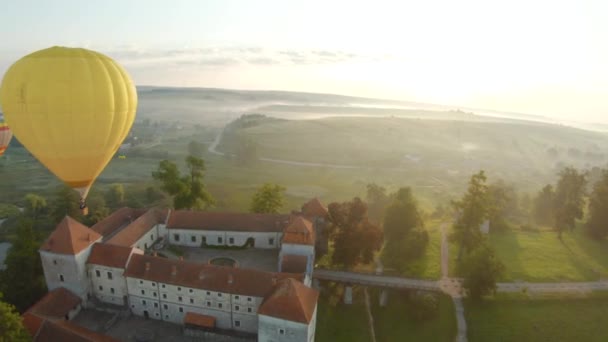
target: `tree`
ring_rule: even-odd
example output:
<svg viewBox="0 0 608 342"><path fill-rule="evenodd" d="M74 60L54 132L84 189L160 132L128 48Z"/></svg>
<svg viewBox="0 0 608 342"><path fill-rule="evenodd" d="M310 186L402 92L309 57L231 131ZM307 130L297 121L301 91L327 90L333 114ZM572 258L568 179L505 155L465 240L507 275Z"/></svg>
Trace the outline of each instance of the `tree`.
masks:
<svg viewBox="0 0 608 342"><path fill-rule="evenodd" d="M110 209L116 209L123 206L125 201L125 190L123 184L112 184L108 189L105 195L105 202Z"/></svg>
<svg viewBox="0 0 608 342"><path fill-rule="evenodd" d="M366 200L368 204L368 215L371 221L372 221L381 225L385 210L390 203L390 198L387 194L385 188L374 183L372 183L367 185L367 189Z"/></svg>
<svg viewBox="0 0 608 342"><path fill-rule="evenodd" d="M208 192L203 182L205 167L204 160L193 156L186 157L186 164L188 169L187 173L181 176L180 171L174 163L167 160L161 161L157 170L152 173L153 178L161 182L161 189L173 197L173 205L175 209L201 209L206 208L214 204L215 200Z"/></svg>
<svg viewBox="0 0 608 342"><path fill-rule="evenodd" d="M93 193L88 196L87 204L89 208L89 212L87 216L83 218L83 223L89 226L92 226L106 217L110 214L110 209L106 206L106 202L101 194L97 193Z"/></svg>
<svg viewBox="0 0 608 342"><path fill-rule="evenodd" d="M561 240L562 232L567 229L573 230L575 226L575 220L583 218L584 198L586 194L586 184L587 182L585 173L579 173L575 168L567 167L559 173L560 177L557 184L554 201L555 205L554 216L555 228L558 232Z"/></svg>
<svg viewBox="0 0 608 342"><path fill-rule="evenodd" d="M286 188L279 185L274 184L266 183L259 188L253 196L250 210L255 213L278 213L284 204L284 193Z"/></svg>
<svg viewBox="0 0 608 342"><path fill-rule="evenodd" d="M428 233L424 228L424 223L416 201L409 187L398 190L392 203L386 210L383 227L385 242L382 254L382 260L385 266L403 271L410 261L419 257L424 253L429 241Z"/></svg>
<svg viewBox="0 0 608 342"><path fill-rule="evenodd" d="M495 255L493 250L485 243L474 249L465 259L463 263L464 284L463 285L473 299L479 299L483 296L495 292L496 288L496 283L498 279L504 272L504 266Z"/></svg>
<svg viewBox="0 0 608 342"><path fill-rule="evenodd" d="M51 216L55 224L59 223L63 218L67 215L77 220L81 220L81 211L79 207L80 195L75 191L66 185L63 185L58 188L56 193L52 202Z"/></svg>
<svg viewBox="0 0 608 342"><path fill-rule="evenodd" d="M203 144L197 141L192 140L188 145L188 149L189 155L199 158L201 158L205 152L205 148Z"/></svg>
<svg viewBox="0 0 608 342"><path fill-rule="evenodd" d="M34 220L36 220L42 211L47 208L47 203L45 198L36 194L28 193L25 197L25 214L30 217Z"/></svg>
<svg viewBox="0 0 608 342"><path fill-rule="evenodd" d="M458 260L460 260L464 253L470 252L481 243L483 237L480 231L480 226L488 216L488 207L486 177L483 170L478 173L473 175L470 180L468 190L461 200L453 203L458 216L453 225L453 232L451 238L459 244L459 248Z"/></svg>
<svg viewBox="0 0 608 342"><path fill-rule="evenodd" d="M2 293L0 293L0 342L24 342L31 341L31 338L24 327L20 316L13 305L2 301Z"/></svg>
<svg viewBox="0 0 608 342"><path fill-rule="evenodd" d="M497 230L503 230L508 228L507 219L515 217L519 213L517 199L517 195L513 186L508 185L501 181L498 181L488 186L487 192L488 202L488 218L491 224L492 229Z"/></svg>
<svg viewBox="0 0 608 342"><path fill-rule="evenodd" d="M38 249L40 245L40 237L33 231L33 223L31 219L22 218L18 224L17 235L12 245L7 254L5 262L6 268L0 272L0 291L4 293L7 302L11 303L21 312L28 308L46 293L46 287L42 267L38 253Z"/></svg>
<svg viewBox="0 0 608 342"><path fill-rule="evenodd" d="M549 184L542 188L534 199L533 206L533 216L536 223L544 225L553 226L555 216L554 212L555 200L555 192L553 186Z"/></svg>
<svg viewBox="0 0 608 342"><path fill-rule="evenodd" d="M589 217L585 226L591 236L597 239L605 239L608 235L608 170L603 170L601 179L595 183L589 201L588 207Z"/></svg>
<svg viewBox="0 0 608 342"><path fill-rule="evenodd" d="M367 216L367 207L365 203L358 198L354 198L352 202L336 203L331 203L328 207L330 222L330 234L333 238L334 244L334 251L332 255L332 263L349 268L359 263L369 263L373 261L374 253L380 249L382 245L382 232L379 227L370 222Z"/></svg>

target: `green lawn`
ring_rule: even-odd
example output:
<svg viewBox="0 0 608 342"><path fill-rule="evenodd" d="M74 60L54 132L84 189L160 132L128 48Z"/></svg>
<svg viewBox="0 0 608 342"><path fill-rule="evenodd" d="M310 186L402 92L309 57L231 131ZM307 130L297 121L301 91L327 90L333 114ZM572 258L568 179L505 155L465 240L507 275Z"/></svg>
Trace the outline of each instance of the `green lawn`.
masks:
<svg viewBox="0 0 608 342"><path fill-rule="evenodd" d="M354 304L350 305L343 304L338 293L331 297L325 294L321 295L318 302L317 320L315 340L321 342L369 342L371 339L367 317L364 304L362 297L357 288L355 288L354 297Z"/></svg>
<svg viewBox="0 0 608 342"><path fill-rule="evenodd" d="M420 322L411 319L408 314L408 305L403 295L398 292L389 292L388 303L386 307L379 307L377 294L372 296L372 311L374 319L376 337L378 342L409 341L453 341L456 334L456 323L453 305L451 300L448 296L442 295L439 298L439 308L437 316L431 320Z"/></svg>
<svg viewBox="0 0 608 342"><path fill-rule="evenodd" d="M522 280L535 282L564 281L590 281L599 279L598 271L604 276L608 276L608 241L598 242L587 237L579 226L575 232L563 234L563 241L559 240L556 233L543 231L535 232L510 231L490 234L490 242L500 259L506 266L505 281Z"/></svg>
<svg viewBox="0 0 608 342"><path fill-rule="evenodd" d="M518 296L503 296L498 299L489 300L475 304L465 301L465 312L468 328L468 339L472 342L499 341L503 342L510 341L606 341L608 334L608 325L605 320L608 315L608 298L605 294L583 299L541 299L533 300L522 298Z"/></svg>
<svg viewBox="0 0 608 342"><path fill-rule="evenodd" d="M546 282L569 281L592 281L599 280L601 274L602 278L608 277L608 241L599 242L587 237L580 226L573 232L564 233L562 241L559 240L555 232L544 230L536 232L527 232L516 230L501 232L494 232L489 235L489 242L494 249L498 257L506 266L505 274L500 281L515 281ZM456 259L458 250L456 244L450 243L450 275L457 275Z"/></svg>

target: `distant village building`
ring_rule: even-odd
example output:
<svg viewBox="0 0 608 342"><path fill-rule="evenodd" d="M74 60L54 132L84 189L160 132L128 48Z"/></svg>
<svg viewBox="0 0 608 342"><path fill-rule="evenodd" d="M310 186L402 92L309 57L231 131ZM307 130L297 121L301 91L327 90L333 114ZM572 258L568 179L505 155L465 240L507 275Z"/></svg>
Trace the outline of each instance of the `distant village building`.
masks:
<svg viewBox="0 0 608 342"><path fill-rule="evenodd" d="M327 209L316 198L303 206L302 211L286 215L277 214L217 213L192 211L146 210L122 208L90 228L66 216L39 249L49 293L23 315L24 324L36 341L114 341L114 339L88 330L70 322L82 307L95 307L98 302L126 308L135 315L184 325L185 335L204 337L208 334L235 331L257 337L258 341L314 341L318 292L310 287L315 257L315 250L326 249L327 240L318 236L324 234ZM161 240L176 245L195 247L218 246L237 246L278 250L277 272L250 269L225 267L179 259L170 259L157 256L152 247Z"/></svg>

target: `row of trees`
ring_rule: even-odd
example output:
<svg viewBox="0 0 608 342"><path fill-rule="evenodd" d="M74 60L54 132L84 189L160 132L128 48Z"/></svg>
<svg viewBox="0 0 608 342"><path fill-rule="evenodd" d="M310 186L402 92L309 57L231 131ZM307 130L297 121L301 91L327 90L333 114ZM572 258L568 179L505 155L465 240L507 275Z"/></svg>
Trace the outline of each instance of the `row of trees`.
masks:
<svg viewBox="0 0 608 342"><path fill-rule="evenodd" d="M533 215L536 223L554 227L561 238L563 232L575 230L577 220L583 220L585 213L585 205L588 204L588 216L584 226L589 234L596 239L605 239L608 235L608 179L608 170L600 170L593 185L589 188L589 181L590 173L571 168L566 168L559 173L559 178L555 186L548 184L540 190L534 200Z"/></svg>

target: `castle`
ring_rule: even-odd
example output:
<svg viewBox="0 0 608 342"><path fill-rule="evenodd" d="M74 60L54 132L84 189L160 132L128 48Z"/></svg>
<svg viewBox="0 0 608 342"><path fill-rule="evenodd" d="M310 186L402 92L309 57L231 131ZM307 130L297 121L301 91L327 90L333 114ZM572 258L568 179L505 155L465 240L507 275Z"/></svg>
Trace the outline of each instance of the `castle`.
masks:
<svg viewBox="0 0 608 342"><path fill-rule="evenodd" d="M66 216L42 245L39 251L49 293L23 315L24 324L36 341L67 340L70 335L78 336L84 341L114 341L114 339L86 329L70 322L82 308L92 308L100 304L128 310L134 315L183 325L185 335L203 337L210 333L239 333L246 336L257 337L257 341L314 341L318 292L310 287L316 249L326 250L326 244L323 240L327 210L316 198L304 204L301 211L288 214L219 213L198 211L121 208L90 228ZM278 258L275 271L225 266L167 257L156 252L159 245L167 245L204 248L249 248L278 250Z"/></svg>

